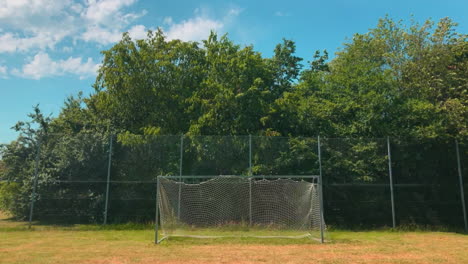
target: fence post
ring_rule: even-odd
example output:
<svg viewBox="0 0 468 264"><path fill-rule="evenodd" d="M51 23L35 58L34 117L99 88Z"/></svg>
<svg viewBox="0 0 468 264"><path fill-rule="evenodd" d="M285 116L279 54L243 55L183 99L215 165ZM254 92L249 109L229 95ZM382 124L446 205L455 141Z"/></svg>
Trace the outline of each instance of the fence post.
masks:
<svg viewBox="0 0 468 264"><path fill-rule="evenodd" d="M184 136L182 133L180 141L180 153L179 170L179 176L182 176L183 170L183 152L184 140Z"/></svg>
<svg viewBox="0 0 468 264"><path fill-rule="evenodd" d="M39 160L41 144L41 139L38 139L37 144L35 160L34 178L33 187L33 192L31 198L30 204L29 221L29 226L27 227L31 228L33 216L34 206L35 201L36 197L37 184L38 182Z"/></svg>
<svg viewBox="0 0 468 264"><path fill-rule="evenodd" d="M250 176L254 175L252 173L252 137L253 136L249 135L249 176Z"/></svg>
<svg viewBox="0 0 468 264"><path fill-rule="evenodd" d="M177 216L180 221L180 217L181 199L181 191L182 185L183 161L183 150L184 140L184 136L182 133L180 141L180 152L179 171L179 177L180 175L179 182L178 201L178 207Z"/></svg>
<svg viewBox="0 0 468 264"><path fill-rule="evenodd" d="M155 219L155 244L157 244L159 243L158 238L158 233L159 225L158 221L159 215L159 193L160 177L157 177L156 184L156 202Z"/></svg>
<svg viewBox="0 0 468 264"><path fill-rule="evenodd" d="M321 243L324 243L324 214L323 195L323 188L322 169L321 151L321 147L320 136L318 136L317 139L318 140L317 145L318 151L319 171L319 180L318 184L319 190L320 212L320 239Z"/></svg>
<svg viewBox="0 0 468 264"><path fill-rule="evenodd" d="M249 177L249 226L252 226L252 177ZM249 133L249 176L251 176L253 175L252 170L252 137Z"/></svg>
<svg viewBox="0 0 468 264"><path fill-rule="evenodd" d="M392 224L393 228L396 228L396 218L395 213L394 194L393 177L391 159L391 153L390 140L388 136L387 137L387 141L388 161L388 168L389 172L390 190L391 200L392 220Z"/></svg>
<svg viewBox="0 0 468 264"><path fill-rule="evenodd" d="M460 190L462 205L462 209L464 220L465 232L468 232L468 225L466 209L465 202L464 193L464 189L462 173L460 157L458 140L456 138L455 140L456 151L458 170L459 182L460 186Z"/></svg>
<svg viewBox="0 0 468 264"><path fill-rule="evenodd" d="M106 193L105 202L104 215L104 219L103 224L105 225L107 224L108 208L109 193L110 187L110 181L111 169L112 159L113 139L113 135L114 134L110 133L109 140L108 160L107 176L106 185Z"/></svg>
<svg viewBox="0 0 468 264"><path fill-rule="evenodd" d="M252 177L249 177L249 226L252 226Z"/></svg>

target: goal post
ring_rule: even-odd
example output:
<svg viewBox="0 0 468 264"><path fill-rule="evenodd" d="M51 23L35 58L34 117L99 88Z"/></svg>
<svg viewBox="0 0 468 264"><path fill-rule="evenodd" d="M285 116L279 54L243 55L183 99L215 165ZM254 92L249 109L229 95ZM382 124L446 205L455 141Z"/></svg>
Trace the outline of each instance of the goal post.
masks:
<svg viewBox="0 0 468 264"><path fill-rule="evenodd" d="M207 238L236 237L279 238L300 238L309 237L323 242L325 226L320 191L320 176L159 176L157 180L156 215L156 235L155 242L158 243L166 238L175 236L184 237Z"/></svg>

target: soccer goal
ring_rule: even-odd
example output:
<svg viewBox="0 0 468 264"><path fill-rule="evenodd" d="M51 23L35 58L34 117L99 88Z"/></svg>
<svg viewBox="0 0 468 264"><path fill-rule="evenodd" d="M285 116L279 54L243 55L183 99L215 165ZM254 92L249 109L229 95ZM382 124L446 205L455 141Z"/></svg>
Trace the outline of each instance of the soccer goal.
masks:
<svg viewBox="0 0 468 264"><path fill-rule="evenodd" d="M203 238L236 237L283 238L299 238L310 237L324 243L325 224L323 217L323 207L320 180L318 176L160 176L157 181L156 214L156 229L155 242L157 243L169 237L176 236Z"/></svg>

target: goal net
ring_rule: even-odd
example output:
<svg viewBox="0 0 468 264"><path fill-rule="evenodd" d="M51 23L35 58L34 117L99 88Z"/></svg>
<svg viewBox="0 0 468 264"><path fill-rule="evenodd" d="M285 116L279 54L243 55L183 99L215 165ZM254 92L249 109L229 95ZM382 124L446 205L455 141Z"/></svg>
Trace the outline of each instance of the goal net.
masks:
<svg viewBox="0 0 468 264"><path fill-rule="evenodd" d="M293 238L311 237L323 242L325 226L323 218L319 181L318 176L214 176L210 177L200 176L159 176L157 187L157 217L156 222L160 227L160 237L156 231L156 243L170 236L180 236L204 238L229 237L234 237L238 236L272 238L276 237Z"/></svg>

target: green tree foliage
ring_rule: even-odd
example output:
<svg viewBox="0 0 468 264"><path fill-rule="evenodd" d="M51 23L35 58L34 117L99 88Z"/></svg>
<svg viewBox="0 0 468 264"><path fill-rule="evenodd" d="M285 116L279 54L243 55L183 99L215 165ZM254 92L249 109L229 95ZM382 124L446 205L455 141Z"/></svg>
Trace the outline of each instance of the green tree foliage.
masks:
<svg viewBox="0 0 468 264"><path fill-rule="evenodd" d="M225 36L220 37L214 33L201 43L175 41L167 41L161 31L149 32L146 40L133 41L127 34L117 45L104 52L104 61L95 85L96 93L86 100L88 111L99 120L110 120L114 128L122 132L141 134L243 135L248 134L287 135L309 135L382 137L388 135L415 138L462 137L467 135L467 46L466 35L455 33L456 24L447 18L441 20L435 25L431 20L421 25L413 22L408 27L401 22L386 17L379 20L377 27L364 34L357 34L329 61L327 52L316 52L306 69L299 63L303 60L295 55L295 42L286 39L275 47L272 58L264 58L250 46L242 47L235 44Z"/></svg>
<svg viewBox="0 0 468 264"><path fill-rule="evenodd" d="M330 64L331 72L327 81L327 89L333 89L331 94L347 100L348 110L351 116L346 117L353 121L345 127L343 132L353 135L383 136L390 135L417 138L428 138L465 136L466 132L463 124L466 124L466 88L459 87L466 84L466 60L462 63L456 62L457 54L452 50L459 50L466 46L466 36L454 32L454 23L449 19L442 19L433 29L433 23L428 21L422 27L415 23L408 29L400 22L396 22L388 18L380 19L378 27L363 35L356 34L351 43L346 44L344 48ZM455 118L452 110L447 111L450 104L459 111ZM460 78L465 80L463 84L459 82Z"/></svg>
<svg viewBox="0 0 468 264"><path fill-rule="evenodd" d="M260 53L254 51L252 45L242 48L223 36L219 39L217 35L212 33L207 40L203 41L207 64L205 70L204 78L200 84L200 88L195 91L190 99L189 113L193 118L190 122L188 133L196 135L202 134L215 135L238 135L255 134L262 130L260 119L268 110L268 102L272 100L270 88L273 83L273 77Z"/></svg>
<svg viewBox="0 0 468 264"><path fill-rule="evenodd" d="M100 119L110 120L113 127L119 130L139 134L146 132L150 133L154 132L166 134L175 134L188 129L188 123L190 116L186 114L187 101L195 90L199 90L198 86L203 78L205 65L204 51L199 48L197 43L189 42L183 42L178 40L166 41L161 31L148 32L148 39L135 42L125 33L121 41L109 50L103 51L104 59L95 84L96 93L88 101L89 109Z"/></svg>
<svg viewBox="0 0 468 264"><path fill-rule="evenodd" d="M22 218L26 215L33 181L34 159L40 141L41 147L38 189L55 195L52 200L62 197L75 197L86 204L68 206L77 209L69 214L87 216L97 222L102 216L103 187L97 185L72 189L59 183L63 180L105 179L110 131L118 134L115 138L113 175L120 180L153 180L156 174L178 174L180 137L163 135L186 135L184 161L186 174L246 174L247 137L226 138L220 135L257 135L307 137L315 138L266 139L254 143L254 173L277 174L289 172L315 174L317 153L309 150L316 144L315 137L319 135L330 137L375 138L390 136L400 139L401 153L419 153L418 144L404 144L404 140L442 143L449 139L464 139L468 134L468 48L467 35L456 32L456 24L447 17L436 23L427 20L423 25L413 22L408 25L387 17L380 19L376 27L363 34L356 34L330 59L327 51L316 51L305 67L295 53L296 47L293 41L285 39L275 47L272 58L265 58L251 46L237 45L225 35L220 36L213 32L202 42L186 42L179 40L168 40L161 30L149 31L146 40L133 40L125 33L121 41L102 53L104 58L94 85L94 93L89 96L78 95L67 98L59 115L54 118L44 116L36 106L29 122L20 122L13 128L21 134L17 139L1 148L0 177L16 184L0 187L0 207ZM382 182L385 162L383 141L363 140L338 141L325 141L324 161L328 175L344 175L330 180L342 182ZM142 192L114 186L115 195L126 197ZM416 180L423 177L415 171L407 170L404 175ZM204 139L198 135L219 135ZM43 208L59 206L43 203ZM236 150L228 153L224 147ZM152 191L148 189L143 193L151 195Z"/></svg>

